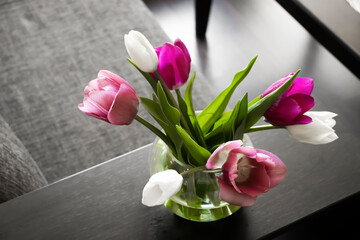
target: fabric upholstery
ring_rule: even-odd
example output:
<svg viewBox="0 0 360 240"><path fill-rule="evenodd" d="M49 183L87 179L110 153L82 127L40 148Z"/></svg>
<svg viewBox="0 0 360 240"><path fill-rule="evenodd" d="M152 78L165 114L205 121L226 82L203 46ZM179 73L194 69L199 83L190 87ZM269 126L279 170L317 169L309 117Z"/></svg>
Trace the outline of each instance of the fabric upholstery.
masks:
<svg viewBox="0 0 360 240"><path fill-rule="evenodd" d="M47 185L47 182L36 164L28 152L1 116L0 117L0 203L16 197L41 187Z"/></svg>
<svg viewBox="0 0 360 240"><path fill-rule="evenodd" d="M70 0L58 1L36 0L0 1L0 112L35 160L49 182L52 182L152 142L155 136L136 121L129 126L115 126L82 114L77 108L83 97L83 90L88 82L96 77L98 70L103 69L109 70L120 75L131 84L140 96L151 96L151 89L143 78L131 64L127 62L127 54L124 46L123 35L133 29L140 31L150 40L154 47L159 46L169 40L143 2L139 0ZM194 100L197 109L202 109L210 100L210 92L205 81L198 76L194 86ZM148 114L141 107L139 115L149 120Z"/></svg>

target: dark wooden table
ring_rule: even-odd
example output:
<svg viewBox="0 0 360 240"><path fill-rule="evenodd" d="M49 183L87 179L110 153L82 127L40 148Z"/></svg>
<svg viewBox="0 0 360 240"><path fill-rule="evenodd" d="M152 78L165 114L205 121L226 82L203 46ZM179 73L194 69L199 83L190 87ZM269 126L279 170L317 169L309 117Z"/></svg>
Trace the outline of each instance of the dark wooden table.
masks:
<svg viewBox="0 0 360 240"><path fill-rule="evenodd" d="M311 0L275 0L285 9L319 42L326 48L337 58L351 71L358 77L360 77L360 18L360 14L353 9L345 0L319 0L315 1ZM203 39L205 38L211 6L212 6L212 0L195 0L196 34L198 38Z"/></svg>
<svg viewBox="0 0 360 240"><path fill-rule="evenodd" d="M347 67L351 71L358 77L360 77L360 14L353 9L351 7L345 0L319 0L315 1L309 0L276 0L282 6L303 26L307 29L312 36L316 39Z"/></svg>

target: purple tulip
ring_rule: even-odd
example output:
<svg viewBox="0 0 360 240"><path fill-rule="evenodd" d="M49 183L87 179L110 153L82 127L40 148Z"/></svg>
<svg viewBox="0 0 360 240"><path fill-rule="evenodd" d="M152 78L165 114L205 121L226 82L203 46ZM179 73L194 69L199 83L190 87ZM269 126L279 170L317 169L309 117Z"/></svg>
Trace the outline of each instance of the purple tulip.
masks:
<svg viewBox="0 0 360 240"><path fill-rule="evenodd" d="M155 48L159 61L157 70L160 75L163 79L167 86L171 90L177 88L183 85L187 80L189 76L191 59L188 51L185 45L180 39L176 39L174 44L169 43L165 43L163 46Z"/></svg>
<svg viewBox="0 0 360 240"><path fill-rule="evenodd" d="M243 143L240 140L222 144L211 156L205 166L210 169L214 169L221 166L223 174L218 179L220 191L220 199L233 205L244 206L249 206L253 205L258 195L265 193L280 183L285 177L287 169L283 162L276 156L269 152L251 147L240 147Z"/></svg>
<svg viewBox="0 0 360 240"><path fill-rule="evenodd" d="M309 78L296 78L290 86L273 104L264 114L266 120L275 126L285 126L301 124L307 124L313 121L310 117L303 114L311 109L315 104L314 98L310 96L313 89L313 80ZM291 73L273 84L267 89L264 92L261 97L263 97L270 93L274 91L288 80L293 74Z"/></svg>
<svg viewBox="0 0 360 240"><path fill-rule="evenodd" d="M100 70L97 78L89 82L84 91L84 96L83 103L78 105L79 110L90 116L100 119L115 125L127 125L131 123L137 114L139 105L139 98L130 84L119 76L109 71Z"/></svg>

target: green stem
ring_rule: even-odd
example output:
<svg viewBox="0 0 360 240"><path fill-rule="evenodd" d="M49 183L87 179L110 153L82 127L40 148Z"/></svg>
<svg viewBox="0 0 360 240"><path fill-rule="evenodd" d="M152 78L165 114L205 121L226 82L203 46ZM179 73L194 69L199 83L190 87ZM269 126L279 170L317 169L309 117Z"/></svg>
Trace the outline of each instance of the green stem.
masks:
<svg viewBox="0 0 360 240"><path fill-rule="evenodd" d="M199 167L191 168L179 174L183 176L187 174L190 174L199 170L203 170L207 173L221 173L222 171L222 169L221 168L215 169L208 169L204 166L197 166Z"/></svg>
<svg viewBox="0 0 360 240"><path fill-rule="evenodd" d="M285 128L285 127L278 126L268 125L261 125L259 126L254 126L247 130L246 133L261 131L266 130L278 129Z"/></svg>
<svg viewBox="0 0 360 240"><path fill-rule="evenodd" d="M142 71L132 60L128 58L128 61L141 73L151 86L152 87L154 92L157 93L157 84L156 79L152 78L154 77L152 76L148 73Z"/></svg>
<svg viewBox="0 0 360 240"><path fill-rule="evenodd" d="M140 123L142 124L159 137L163 140L168 147L174 149L172 142L170 141L166 135L157 128L147 121L138 115L136 115L135 119Z"/></svg>

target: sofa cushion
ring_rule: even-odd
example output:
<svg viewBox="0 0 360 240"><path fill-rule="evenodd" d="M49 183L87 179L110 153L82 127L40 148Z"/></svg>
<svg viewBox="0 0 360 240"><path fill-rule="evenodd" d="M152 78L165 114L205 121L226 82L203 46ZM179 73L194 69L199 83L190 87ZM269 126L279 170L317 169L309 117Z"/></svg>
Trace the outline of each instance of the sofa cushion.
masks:
<svg viewBox="0 0 360 240"><path fill-rule="evenodd" d="M0 203L21 195L48 184L39 168L23 145L15 135L3 118L0 115Z"/></svg>
<svg viewBox="0 0 360 240"><path fill-rule="evenodd" d="M140 96L151 97L151 87L128 61L123 39L124 34L133 29L143 32L155 47L169 40L150 12L141 0L109 0L105 1L93 0L80 1L76 0L59 1L37 0L18 1L10 0L0 6L0 112L38 164L48 181L52 182L152 142L155 136L136 121L129 126L115 126L82 114L77 108L83 97L83 91L88 82L96 77L98 70L105 69L118 74L130 82ZM206 82L198 76L194 86L194 100L197 109L203 108L210 100ZM141 107L139 115L149 120L149 116Z"/></svg>

